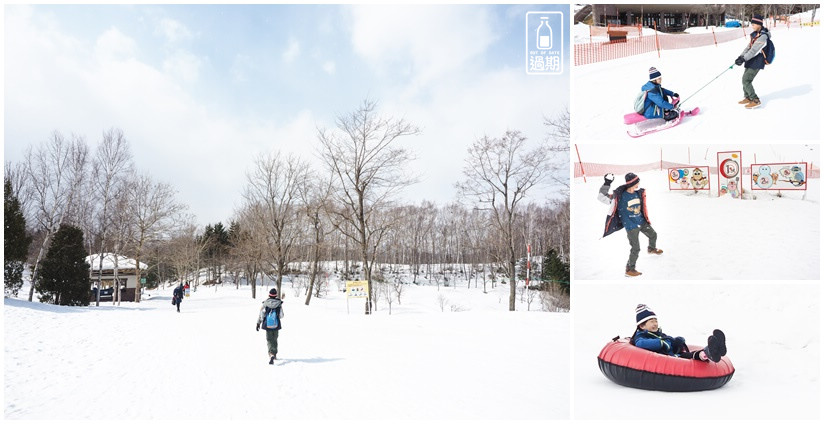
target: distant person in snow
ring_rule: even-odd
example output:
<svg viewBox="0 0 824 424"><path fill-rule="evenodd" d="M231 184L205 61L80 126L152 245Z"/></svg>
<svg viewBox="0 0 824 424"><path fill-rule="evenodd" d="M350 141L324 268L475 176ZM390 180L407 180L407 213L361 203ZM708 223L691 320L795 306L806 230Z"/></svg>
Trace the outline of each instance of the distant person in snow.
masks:
<svg viewBox="0 0 824 424"><path fill-rule="evenodd" d="M180 285L176 287L173 291L173 299L172 304L177 306L177 312L180 312L180 305L182 302L184 294L184 290L183 285L181 282Z"/></svg>
<svg viewBox="0 0 824 424"><path fill-rule="evenodd" d="M635 269L637 260L640 250L639 233L643 233L649 240L647 250L649 254L659 255L664 252L656 247L657 234L651 226L648 216L646 206L645 189L640 188L640 178L633 173L626 173L625 178L625 184L617 188L610 194L609 190L614 179L613 174L605 174L604 183L600 189L598 197L601 202L612 205L611 211L606 220L605 230L603 236L605 237L622 228L626 230L631 249L625 272L625 276L634 277L642 274Z"/></svg>
<svg viewBox="0 0 824 424"><path fill-rule="evenodd" d="M761 102L754 90L752 83L759 71L765 68L765 56L762 52L771 36L769 30L763 27L763 16L756 14L751 20L752 27L753 31L750 35L750 39L747 46L735 61L735 65L739 66L744 64L745 69L742 79L742 83L745 98L737 103L744 104L747 109L752 109L760 106Z"/></svg>
<svg viewBox="0 0 824 424"><path fill-rule="evenodd" d="M654 67L649 68L649 81L640 88L646 93L643 115L647 118L663 118L668 121L677 118L679 113L675 108L678 102L679 94L661 87L662 79L662 74Z"/></svg>
<svg viewBox="0 0 824 424"><path fill-rule="evenodd" d="M707 346L702 349L690 352L684 337L670 337L659 328L656 314L644 304L639 304L636 308L636 330L630 342L637 347L666 355L717 363L727 352L725 341L725 334L720 330L716 329L708 338Z"/></svg>
<svg viewBox="0 0 824 424"><path fill-rule="evenodd" d="M256 327L256 332L263 328L266 332L266 336L268 351L270 357L269 364L273 364L277 358L278 348L278 337L279 331L282 327L281 322L281 318L283 317L282 300L280 299L276 288L272 288L269 292L269 297L262 304L259 314Z"/></svg>

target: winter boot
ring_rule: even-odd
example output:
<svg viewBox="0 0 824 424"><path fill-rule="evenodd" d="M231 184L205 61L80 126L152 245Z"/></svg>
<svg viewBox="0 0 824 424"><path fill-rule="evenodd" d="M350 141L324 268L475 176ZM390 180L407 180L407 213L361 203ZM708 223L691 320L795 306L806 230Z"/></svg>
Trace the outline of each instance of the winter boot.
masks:
<svg viewBox="0 0 824 424"><path fill-rule="evenodd" d="M752 109L757 108L761 106L761 103L759 99L754 99L747 104L746 103L745 108L750 109Z"/></svg>
<svg viewBox="0 0 824 424"><path fill-rule="evenodd" d="M648 253L651 254L661 255L663 252L663 250L655 248L650 248L652 247L648 248Z"/></svg>
<svg viewBox="0 0 824 424"><path fill-rule="evenodd" d="M721 357L721 345L718 340L714 335L708 336L708 344L705 348L704 351L707 356L711 361L716 363L720 361Z"/></svg>
<svg viewBox="0 0 824 424"><path fill-rule="evenodd" d="M745 105L751 102L752 101L748 98L745 98L738 102L738 104Z"/></svg>
<svg viewBox="0 0 824 424"><path fill-rule="evenodd" d="M727 353L727 349L725 341L725 335L721 330L717 329L716 328L713 332L713 336L719 341L720 345L720 352L721 356L725 356Z"/></svg>
<svg viewBox="0 0 824 424"><path fill-rule="evenodd" d="M625 276L632 277L634 277L642 275L643 274L639 272L634 269L631 269L627 268L625 274Z"/></svg>
<svg viewBox="0 0 824 424"><path fill-rule="evenodd" d="M275 359L276 359L275 355L272 355L271 357L270 355L270 359L269 364L273 364Z"/></svg>

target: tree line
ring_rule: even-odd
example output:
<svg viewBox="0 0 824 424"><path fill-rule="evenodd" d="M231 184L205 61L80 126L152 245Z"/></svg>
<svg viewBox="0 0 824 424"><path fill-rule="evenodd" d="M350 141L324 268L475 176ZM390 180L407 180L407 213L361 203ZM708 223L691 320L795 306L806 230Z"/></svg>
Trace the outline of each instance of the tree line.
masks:
<svg viewBox="0 0 824 424"><path fill-rule="evenodd" d="M545 118L546 138L531 145L517 129L500 135L479 137L467 148L462 180L454 183L458 200L442 206L425 200L416 205L401 202L399 194L418 179L408 171L414 153L403 141L420 133L418 127L406 120L380 115L376 102L367 99L350 113L339 116L333 128L317 128L320 168L315 170L303 158L274 151L257 157L246 174L242 204L232 215L227 229L220 221L200 229L184 204L176 202L173 187L137 174L122 130L106 130L93 158L81 137L68 140L56 132L46 144L30 149L23 164L6 164L6 178L29 223L27 234L33 239L30 262L33 281L39 281L41 262L61 224L80 228L87 252L110 252L129 256L149 265L150 281L235 282L247 281L256 297L257 282L264 276L274 281L280 292L285 276L298 273L306 278L305 303L322 294L323 264L332 264L345 279L366 279L371 289L364 311L369 314L377 301L375 283L385 283L407 265L413 279L402 283L442 284L450 273L459 273L477 284L510 284L509 308L514 311L518 262L525 254L528 243L538 257L550 252L562 263L569 263L569 216L568 179L555 172L568 164L568 113L553 119ZM554 180L560 188L562 200L537 199L528 195ZM568 269L554 278L568 285ZM209 274L202 279L200 272L205 269Z"/></svg>

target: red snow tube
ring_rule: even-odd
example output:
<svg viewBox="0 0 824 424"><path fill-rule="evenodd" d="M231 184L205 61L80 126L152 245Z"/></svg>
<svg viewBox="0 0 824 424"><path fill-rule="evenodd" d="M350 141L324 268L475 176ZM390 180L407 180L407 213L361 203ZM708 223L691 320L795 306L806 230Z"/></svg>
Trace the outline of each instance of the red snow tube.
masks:
<svg viewBox="0 0 824 424"><path fill-rule="evenodd" d="M599 366L603 374L615 383L625 386L642 389L676 392L699 391L717 389L730 381L735 370L729 359L725 356L717 363L681 358L660 354L631 345L628 338L609 342L601 351L598 357ZM689 346L690 351L698 350L703 347Z"/></svg>

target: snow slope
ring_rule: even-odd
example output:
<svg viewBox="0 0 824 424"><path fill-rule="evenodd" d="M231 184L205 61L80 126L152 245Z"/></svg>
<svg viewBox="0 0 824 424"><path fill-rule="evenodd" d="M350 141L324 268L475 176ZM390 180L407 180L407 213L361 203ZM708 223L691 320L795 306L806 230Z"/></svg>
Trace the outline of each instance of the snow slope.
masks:
<svg viewBox="0 0 824 424"><path fill-rule="evenodd" d="M741 79L744 69L740 65L728 69L747 44L745 39L703 47L662 51L659 58L657 52L574 67L572 76L571 119L573 141L581 142L604 141L629 141L622 115L632 112L632 103L643 84L648 81L648 69L654 65L662 74L664 87L680 94L687 108L700 106L702 115L683 121L678 127L640 138L641 142L657 142L669 140L716 140L753 142L800 141L818 141L821 135L821 121L813 118L821 115L821 27L788 28L779 26L771 30L776 48L776 61L757 75L753 85L763 104L759 109L747 110L736 103L743 98Z"/></svg>
<svg viewBox="0 0 824 424"><path fill-rule="evenodd" d="M662 422L677 420L688 422L730 420L785 422L796 419L820 420L821 393L820 380L821 290L818 282L769 284L765 283L649 283L625 284L588 282L575 284L572 310L574 340L573 375L573 416L576 420L587 419L615 420L624 419L646 419ZM657 314L662 331L672 336L684 336L689 344L705 345L707 336L717 327L727 334L728 356L736 370L732 380L720 389L705 392L673 393L640 390L617 385L601 374L596 358L605 344L615 336L629 337L635 328L634 311L637 303L645 303Z"/></svg>
<svg viewBox="0 0 824 424"><path fill-rule="evenodd" d="M258 299L252 299L250 288L227 286L215 288L202 287L183 302L179 315L171 304L171 289L146 292L151 295L142 303L69 308L10 299L4 301L4 419L211 419L393 419L563 419L569 417L569 314L526 311L525 303L518 303L519 312L507 312L507 285L483 294L481 288L408 286L390 315L385 301L373 316L363 316L363 301L351 300L348 314L344 295L333 288L326 299L314 299L308 308L292 289L286 289L284 328L280 336L280 360L269 366L264 333L253 330L265 287L258 290ZM448 304L442 313L439 300L441 295ZM464 312L450 312L452 304Z"/></svg>
<svg viewBox="0 0 824 424"><path fill-rule="evenodd" d="M658 235L657 247L665 251L661 257L645 253L647 238L640 235L641 249L636 269L644 274L634 279L662 280L667 279L692 280L793 280L797 279L818 280L820 276L820 179L810 179L805 201L802 192L789 193L782 197L759 193L757 200L732 199L728 196L718 198L716 188L709 192L669 191L666 170L660 171L637 172L646 191L647 207L651 222ZM592 175L584 183L583 178L576 178L572 185L572 271L574 280L601 279L622 279L630 248L624 229L602 238L608 206L597 199L598 190L603 183L602 175ZM624 173L615 171L616 180L612 185L613 190L624 182ZM617 163L626 163L617 152L612 160ZM606 150L608 146L588 145L590 152L595 147ZM716 187L716 175L711 175L711 187ZM630 156L633 147L621 147ZM705 164L694 159L693 164ZM710 162L714 167L715 154Z"/></svg>

